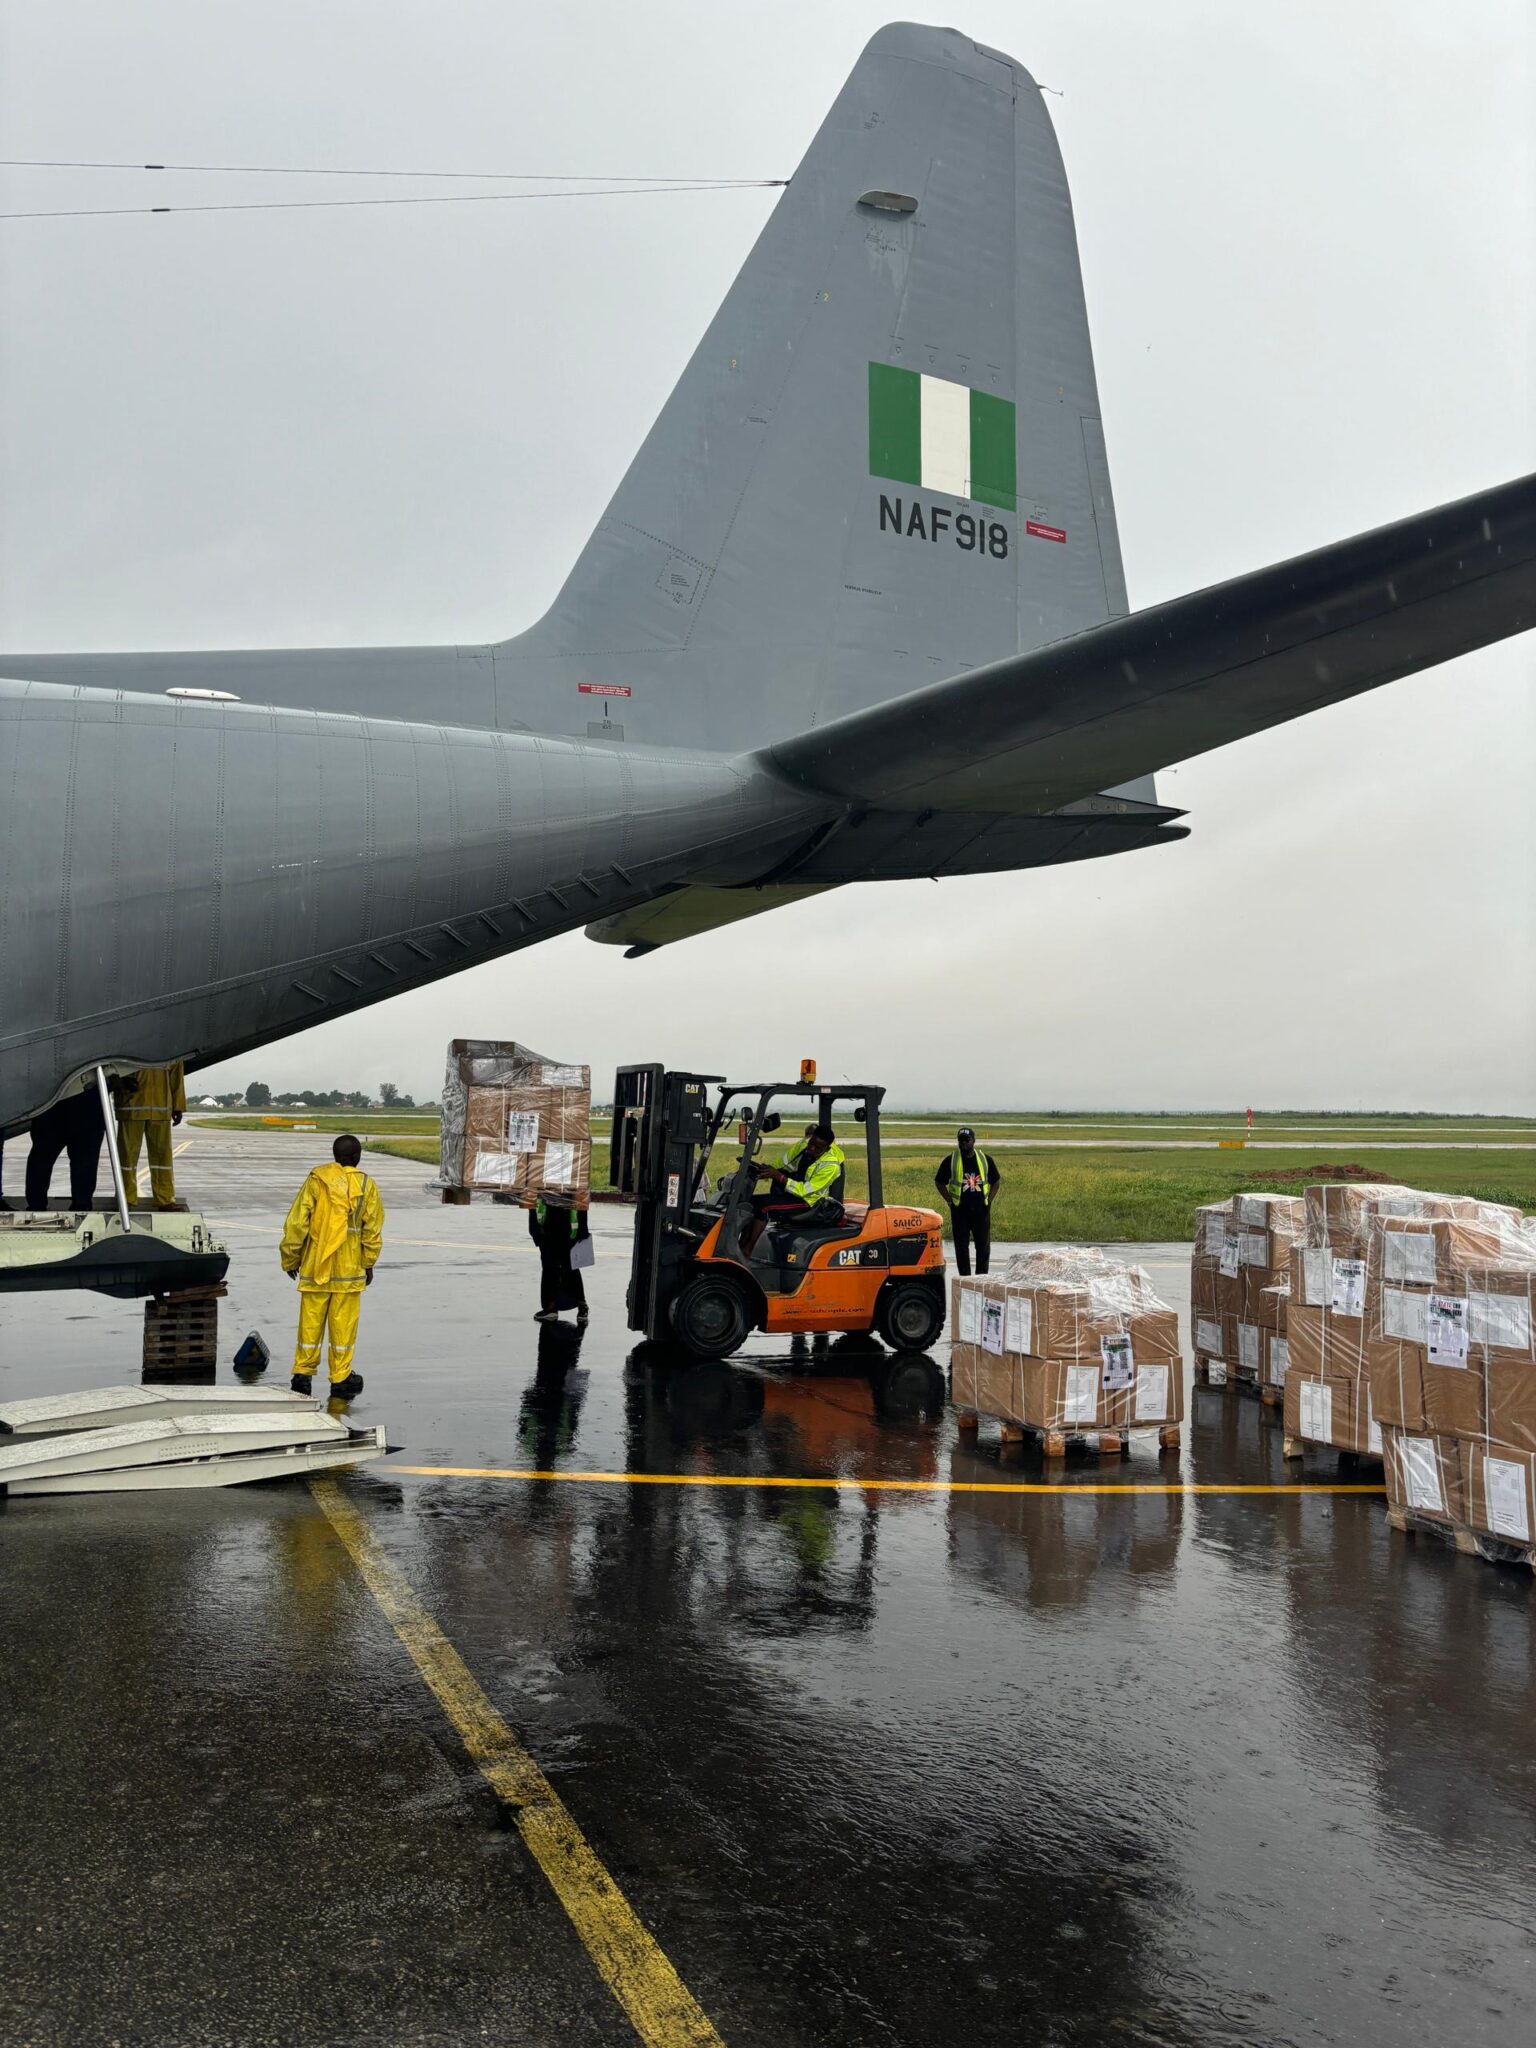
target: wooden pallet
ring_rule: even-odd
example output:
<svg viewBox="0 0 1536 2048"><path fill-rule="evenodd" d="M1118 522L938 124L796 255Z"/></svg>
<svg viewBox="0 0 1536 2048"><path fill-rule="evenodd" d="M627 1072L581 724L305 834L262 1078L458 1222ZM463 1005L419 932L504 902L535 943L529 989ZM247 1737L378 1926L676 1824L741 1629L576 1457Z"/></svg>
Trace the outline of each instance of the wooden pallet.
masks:
<svg viewBox="0 0 1536 2048"><path fill-rule="evenodd" d="M162 1296L146 1298L142 1362L145 1373L200 1372L214 1369L217 1361L218 1321L218 1300L228 1292L224 1285L219 1284Z"/></svg>
<svg viewBox="0 0 1536 2048"><path fill-rule="evenodd" d="M1521 1544L1458 1524L1451 1524L1390 1504L1386 1513L1391 1527L1409 1536L1425 1534L1453 1545L1458 1553L1478 1556L1491 1563L1508 1564L1536 1573L1536 1545Z"/></svg>
<svg viewBox="0 0 1536 2048"><path fill-rule="evenodd" d="M997 1417L1001 1441L1006 1444L1028 1442L1038 1447L1045 1458L1065 1457L1070 1450L1082 1450L1102 1456L1122 1457L1129 1454L1131 1436L1156 1428L1160 1451L1178 1451L1181 1443L1181 1425L1143 1425L1141 1430L1122 1429L1047 1429ZM982 1416L976 1411L961 1409L956 1411L957 1426L963 1432L975 1432Z"/></svg>
<svg viewBox="0 0 1536 2048"><path fill-rule="evenodd" d="M1282 1457L1292 1461L1317 1452L1333 1452L1337 1457L1341 1467L1352 1470L1363 1469L1378 1475L1383 1469L1383 1455L1357 1451L1320 1440L1289 1436L1282 1438Z"/></svg>

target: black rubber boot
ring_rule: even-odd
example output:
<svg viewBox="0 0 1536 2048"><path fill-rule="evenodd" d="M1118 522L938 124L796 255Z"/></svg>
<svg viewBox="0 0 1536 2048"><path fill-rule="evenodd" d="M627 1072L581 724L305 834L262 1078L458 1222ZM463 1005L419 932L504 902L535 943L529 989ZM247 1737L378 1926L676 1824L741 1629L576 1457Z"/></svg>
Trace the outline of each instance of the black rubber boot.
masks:
<svg viewBox="0 0 1536 2048"><path fill-rule="evenodd" d="M299 1394L308 1395L312 1394L313 1388L313 1376L295 1373L290 1381L291 1390Z"/></svg>
<svg viewBox="0 0 1536 2048"><path fill-rule="evenodd" d="M362 1391L364 1386L364 1379L354 1371L349 1374L344 1380L331 1382L329 1388L329 1398L333 1400L350 1400Z"/></svg>

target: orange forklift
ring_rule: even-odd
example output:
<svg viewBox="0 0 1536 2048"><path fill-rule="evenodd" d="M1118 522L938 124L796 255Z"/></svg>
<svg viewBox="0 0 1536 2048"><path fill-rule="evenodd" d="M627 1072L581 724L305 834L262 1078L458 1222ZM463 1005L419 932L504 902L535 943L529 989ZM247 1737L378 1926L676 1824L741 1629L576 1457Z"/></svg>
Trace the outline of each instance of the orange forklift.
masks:
<svg viewBox="0 0 1536 2048"><path fill-rule="evenodd" d="M616 1073L610 1167L612 1186L637 1204L628 1309L629 1327L654 1340L669 1340L704 1358L723 1358L739 1348L752 1330L788 1335L873 1332L895 1350L923 1350L937 1340L946 1316L942 1219L936 1211L883 1204L879 1119L883 1088L845 1083L820 1087L808 1061L798 1083L731 1084L719 1076L669 1072L659 1065L623 1067ZM762 1143L783 1125L776 1103L803 1103L817 1123L832 1124L839 1114L862 1129L867 1147L868 1203L846 1201L840 1179L811 1210L762 1227L751 1200ZM735 1140L740 1157L712 1183L711 1162Z"/></svg>

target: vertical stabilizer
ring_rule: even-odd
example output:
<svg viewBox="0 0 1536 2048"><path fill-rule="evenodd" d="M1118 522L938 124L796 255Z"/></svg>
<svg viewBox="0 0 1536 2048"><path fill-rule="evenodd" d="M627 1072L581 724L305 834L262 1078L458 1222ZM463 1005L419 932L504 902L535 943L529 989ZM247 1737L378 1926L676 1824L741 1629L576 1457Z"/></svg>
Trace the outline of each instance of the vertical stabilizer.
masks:
<svg viewBox="0 0 1536 2048"><path fill-rule="evenodd" d="M894 24L868 45L549 614L533 631L495 650L501 719L585 732L599 684L624 686L621 717L630 739L727 747L755 745L1102 622L1126 604L1068 187L1049 116L1034 80L1013 61L951 30Z"/></svg>

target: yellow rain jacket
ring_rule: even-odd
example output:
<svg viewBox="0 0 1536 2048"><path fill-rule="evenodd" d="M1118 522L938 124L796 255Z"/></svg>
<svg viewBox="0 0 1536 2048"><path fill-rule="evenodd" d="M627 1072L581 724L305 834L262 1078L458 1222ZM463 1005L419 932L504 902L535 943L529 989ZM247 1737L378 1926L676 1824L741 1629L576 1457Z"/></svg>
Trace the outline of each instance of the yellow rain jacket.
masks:
<svg viewBox="0 0 1536 2048"><path fill-rule="evenodd" d="M309 1292L359 1291L381 1252L384 1209L375 1183L360 1170L332 1163L315 1168L307 1177L287 1216L279 1254L284 1272L297 1273L300 1289Z"/></svg>
<svg viewBox="0 0 1536 2048"><path fill-rule="evenodd" d="M118 1122L135 1121L169 1124L173 1113L183 1113L186 1107L183 1064L177 1061L167 1069L151 1068L137 1071L131 1087L120 1094L117 1104Z"/></svg>

